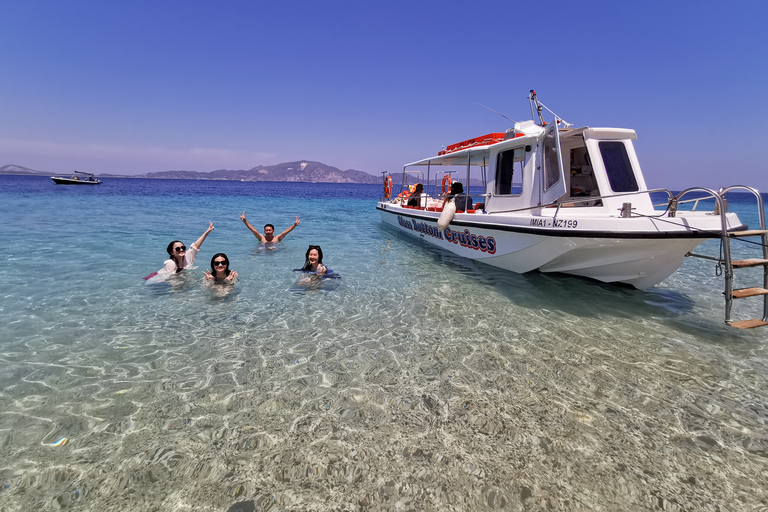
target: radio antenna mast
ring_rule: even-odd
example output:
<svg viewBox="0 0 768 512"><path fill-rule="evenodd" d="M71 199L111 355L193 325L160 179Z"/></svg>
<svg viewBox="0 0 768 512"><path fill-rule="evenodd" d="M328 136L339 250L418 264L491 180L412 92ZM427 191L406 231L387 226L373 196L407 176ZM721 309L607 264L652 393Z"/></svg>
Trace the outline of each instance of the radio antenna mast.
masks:
<svg viewBox="0 0 768 512"><path fill-rule="evenodd" d="M539 118L541 126L545 126L548 124L543 120L542 111L545 109L552 114L555 118L556 124L563 124L565 128L572 126L572 124L567 122L558 116L550 109L541 103L537 98L537 94L535 90L530 90L530 93L528 97L531 105L532 117L534 114L534 104L536 107L536 112Z"/></svg>
<svg viewBox="0 0 768 512"><path fill-rule="evenodd" d="M493 112L510 121L514 124L516 121L498 112L483 104L478 102L479 105Z"/></svg>

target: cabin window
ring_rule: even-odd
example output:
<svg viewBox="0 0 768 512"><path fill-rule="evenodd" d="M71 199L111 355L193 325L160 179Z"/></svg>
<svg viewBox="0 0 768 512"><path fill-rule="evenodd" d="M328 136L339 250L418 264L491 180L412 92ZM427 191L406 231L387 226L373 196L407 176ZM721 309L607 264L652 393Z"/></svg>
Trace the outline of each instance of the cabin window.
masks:
<svg viewBox="0 0 768 512"><path fill-rule="evenodd" d="M631 192L638 191L638 186L626 148L623 142L613 141L600 141L599 146L611 188L615 192Z"/></svg>
<svg viewBox="0 0 768 512"><path fill-rule="evenodd" d="M523 179L523 172L525 156L525 151L523 147L518 149L510 150L499 153L497 159L496 177L495 180L496 184L495 191L495 195L519 195L522 193Z"/></svg>
<svg viewBox="0 0 768 512"><path fill-rule="evenodd" d="M555 131L550 131L545 137L543 145L544 169L544 174L545 182L544 191L548 190L560 180L560 170L559 157L555 139Z"/></svg>

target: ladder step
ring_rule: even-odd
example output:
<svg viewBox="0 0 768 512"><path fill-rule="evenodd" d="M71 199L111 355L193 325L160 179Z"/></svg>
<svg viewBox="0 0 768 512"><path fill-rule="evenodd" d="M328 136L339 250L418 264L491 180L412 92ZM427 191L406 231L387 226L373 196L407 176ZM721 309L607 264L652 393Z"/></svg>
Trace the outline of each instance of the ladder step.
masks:
<svg viewBox="0 0 768 512"><path fill-rule="evenodd" d="M733 290L732 295L735 298L743 298L762 295L768 295L768 289L756 287L750 288L737 289Z"/></svg>
<svg viewBox="0 0 768 512"><path fill-rule="evenodd" d="M764 259L750 258L752 259L736 260L732 262L733 268L743 268L759 266L764 266L768 265L768 259Z"/></svg>
<svg viewBox="0 0 768 512"><path fill-rule="evenodd" d="M747 320L732 322L729 324L733 327L741 329L749 329L762 326L768 325L768 322L758 319L751 319Z"/></svg>
<svg viewBox="0 0 768 512"><path fill-rule="evenodd" d="M748 230L744 231L738 231L730 232L729 235L734 238L743 237L756 236L766 234L768 234L768 230Z"/></svg>

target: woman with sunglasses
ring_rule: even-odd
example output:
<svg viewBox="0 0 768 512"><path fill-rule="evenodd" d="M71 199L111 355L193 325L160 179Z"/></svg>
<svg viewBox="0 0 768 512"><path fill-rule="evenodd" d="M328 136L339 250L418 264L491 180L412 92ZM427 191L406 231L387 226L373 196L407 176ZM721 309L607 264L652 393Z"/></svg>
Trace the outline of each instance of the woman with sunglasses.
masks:
<svg viewBox="0 0 768 512"><path fill-rule="evenodd" d="M202 244L210 232L214 230L212 223L209 223L208 229L201 235L199 239L190 246L188 252L186 247L180 240L175 240L168 245L166 250L171 258L164 262L164 268L159 272L166 274L174 274L193 265Z"/></svg>
<svg viewBox="0 0 768 512"><path fill-rule="evenodd" d="M229 269L229 261L225 253L217 253L212 257L211 264L212 271L204 270L205 280L219 283L234 284L236 281L238 276L237 272Z"/></svg>

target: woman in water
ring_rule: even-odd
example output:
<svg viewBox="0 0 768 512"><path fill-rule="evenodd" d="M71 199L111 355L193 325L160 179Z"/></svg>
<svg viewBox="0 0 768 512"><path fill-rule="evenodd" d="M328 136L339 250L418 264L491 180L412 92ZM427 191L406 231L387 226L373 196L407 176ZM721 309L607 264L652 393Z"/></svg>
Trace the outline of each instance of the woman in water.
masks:
<svg viewBox="0 0 768 512"><path fill-rule="evenodd" d="M319 275L326 274L327 268L322 264L323 255L321 247L317 245L310 245L305 256L305 263L302 269L303 271L314 272Z"/></svg>
<svg viewBox="0 0 768 512"><path fill-rule="evenodd" d="M164 262L164 266L159 273L170 274L174 274L193 265L202 244L210 232L214 230L212 223L209 223L208 229L201 235L199 239L190 246L188 252L186 246L179 240L172 241L166 248L170 258Z"/></svg>
<svg viewBox="0 0 768 512"><path fill-rule="evenodd" d="M217 283L234 284L236 281L238 276L237 272L229 269L229 261L225 253L217 253L212 257L211 266L212 271L204 270L205 280Z"/></svg>
<svg viewBox="0 0 768 512"><path fill-rule="evenodd" d="M322 264L323 255L321 247L316 245L310 245L305 256L305 263L301 270L304 272L298 283L300 285L309 286L319 282L324 274L328 271L323 262Z"/></svg>

